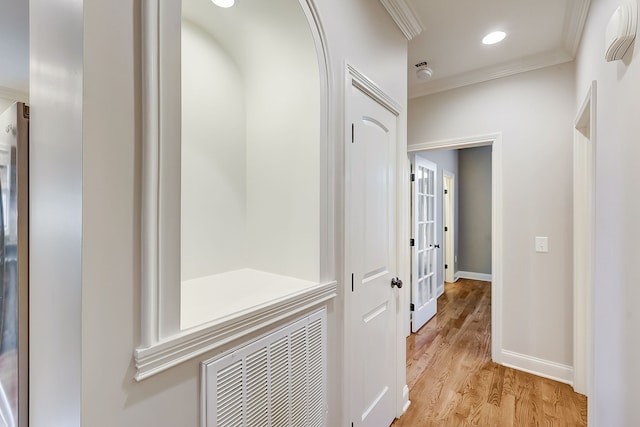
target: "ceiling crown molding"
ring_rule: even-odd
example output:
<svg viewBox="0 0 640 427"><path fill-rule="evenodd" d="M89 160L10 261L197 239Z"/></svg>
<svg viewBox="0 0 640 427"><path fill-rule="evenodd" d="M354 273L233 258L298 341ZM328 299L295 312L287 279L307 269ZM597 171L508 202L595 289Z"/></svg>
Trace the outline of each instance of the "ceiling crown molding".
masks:
<svg viewBox="0 0 640 427"><path fill-rule="evenodd" d="M499 78L560 64L572 61L573 60L564 49L559 48L555 50L529 56L512 61L492 66L474 70L453 76L431 80L409 89L408 98L415 98L487 81Z"/></svg>
<svg viewBox="0 0 640 427"><path fill-rule="evenodd" d="M409 41L421 33L424 29L423 25L415 12L406 0L380 0L383 5L392 18L405 36Z"/></svg>
<svg viewBox="0 0 640 427"><path fill-rule="evenodd" d="M564 26L562 38L563 42L563 47L572 58L575 58L580 42L590 6L592 0L569 0L566 7Z"/></svg>

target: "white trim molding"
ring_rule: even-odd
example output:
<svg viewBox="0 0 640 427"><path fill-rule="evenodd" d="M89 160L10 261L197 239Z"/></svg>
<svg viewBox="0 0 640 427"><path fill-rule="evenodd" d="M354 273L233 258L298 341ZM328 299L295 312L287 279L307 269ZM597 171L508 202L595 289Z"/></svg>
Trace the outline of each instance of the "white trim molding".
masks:
<svg viewBox="0 0 640 427"><path fill-rule="evenodd" d="M398 27L409 41L411 40L420 34L424 30L424 26L416 13L410 5L407 0L380 0L383 5Z"/></svg>
<svg viewBox="0 0 640 427"><path fill-rule="evenodd" d="M409 399L409 388L406 384L403 388L403 393L402 393L405 403L402 409L402 414L403 414L407 411L411 404L411 402Z"/></svg>
<svg viewBox="0 0 640 427"><path fill-rule="evenodd" d="M592 0L568 0L565 14L565 18L562 37L563 41L563 46L569 56L575 59L580 42L590 6Z"/></svg>
<svg viewBox="0 0 640 427"><path fill-rule="evenodd" d="M492 146L492 253L491 257L492 267L492 298L491 302L492 318L491 324L492 344L492 360L497 363L502 364L502 335L503 327L502 323L503 303L503 276L502 272L503 264L503 171L502 148L502 132L487 134L414 144L408 147L408 152L444 149L458 149L482 146ZM460 272L456 272L457 278Z"/></svg>
<svg viewBox="0 0 640 427"><path fill-rule="evenodd" d="M337 281L314 287L257 308L253 308L237 315L227 317L205 325L195 330L189 330L182 334L148 348L140 348L135 351L136 374L135 379L139 381L158 373L185 361L240 339L298 314L304 313L335 297L337 293Z"/></svg>
<svg viewBox="0 0 640 427"><path fill-rule="evenodd" d="M356 69L353 65L347 64L347 70L348 78L353 86L358 88L370 97L375 100L395 115L399 116L402 110L401 106L393 99L389 96L372 80Z"/></svg>
<svg viewBox="0 0 640 427"><path fill-rule="evenodd" d="M415 98L487 81L535 70L572 61L574 58L567 53L563 48L532 55L512 61L474 70L448 77L430 79L424 82L409 88L409 98Z"/></svg>
<svg viewBox="0 0 640 427"><path fill-rule="evenodd" d="M570 366L526 355L521 354L503 349L502 354L503 365L515 369L553 380L572 385L573 373L573 368Z"/></svg>
<svg viewBox="0 0 640 427"><path fill-rule="evenodd" d="M464 271L458 271L457 274L457 278L461 278L466 279L482 281L492 282L492 275L490 274L481 273Z"/></svg>
<svg viewBox="0 0 640 427"><path fill-rule="evenodd" d="M590 396L593 389L593 317L594 309L593 292L595 233L595 165L597 141L597 125L596 121L597 107L597 82L593 80L574 121L573 162L573 223L573 306L574 310L573 327L573 360L574 372L573 385L576 392Z"/></svg>

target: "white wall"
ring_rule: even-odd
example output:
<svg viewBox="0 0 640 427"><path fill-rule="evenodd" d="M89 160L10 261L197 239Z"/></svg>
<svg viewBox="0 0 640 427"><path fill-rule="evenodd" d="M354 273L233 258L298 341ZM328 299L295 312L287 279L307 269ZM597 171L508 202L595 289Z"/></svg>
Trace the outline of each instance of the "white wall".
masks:
<svg viewBox="0 0 640 427"><path fill-rule="evenodd" d="M640 263L638 244L640 237L640 200L637 195L637 184L640 180L640 170L637 165L640 155L638 110L640 112L640 48L637 41L621 61L610 63L604 61L604 38L607 22L620 2L615 0L593 0L576 63L576 91L574 114L582 103L592 80L597 80L597 119L595 260L595 278L593 298L595 306L594 320L594 351L595 381L593 393L589 400L589 425L604 426L629 426L640 425L640 413L637 408L640 397L637 381L640 376L640 336L638 332L640 325L638 274L637 268Z"/></svg>
<svg viewBox="0 0 640 427"><path fill-rule="evenodd" d="M4 98L0 98L0 113L4 112L8 107L12 105L15 101L11 99Z"/></svg>
<svg viewBox="0 0 640 427"><path fill-rule="evenodd" d="M408 144L413 144L499 132L503 135L504 268L503 275L503 349L513 352L568 366L572 365L572 252L571 248L572 134L571 128L575 107L573 64L564 64L415 99L409 101ZM549 236L549 254L539 254L534 251L534 236Z"/></svg>
<svg viewBox="0 0 640 427"><path fill-rule="evenodd" d="M78 426L81 421L83 356L82 352L83 306L82 246L83 242L83 122L83 10L82 3L65 1L31 0L30 5L30 171L29 347L29 396L30 426ZM110 313L105 317L94 311L97 320L102 317L117 334L114 323L126 317L126 298L117 302L111 298L121 296L116 287L131 285L133 275L131 247L135 238L132 228L126 226L135 220L132 212L123 210L124 206L132 206L134 202L132 190L133 172L130 166L134 158L133 150L126 150L134 135L132 105L128 103L128 111L122 111L122 103L133 96L131 83L117 92L104 95L112 120L104 128L103 146L97 148L107 152L106 158L86 166L99 168L104 180L92 190L107 195L94 195L98 201L103 197L102 211L94 211L105 219L101 228L94 222L95 230L112 236L104 236L105 248L104 257L100 262L106 272L103 284L106 301L86 309L99 311L111 299ZM104 77L121 74L108 72L119 69L105 59ZM95 288L96 282L89 282L85 290ZM91 333L92 343L101 335ZM117 138L121 131L127 134L127 138ZM98 98L90 87L89 95ZM129 185L121 185L122 180L130 181ZM118 35L126 34L119 28Z"/></svg>
<svg viewBox="0 0 640 427"><path fill-rule="evenodd" d="M185 5L184 15L196 22L183 24L183 83L183 135L188 138L183 153L183 183L182 254L183 280L246 267L319 282L320 201L320 84L315 46L304 12L297 2L283 1L266 3L259 0L245 0L239 9L221 9L212 4L192 1Z"/></svg>
<svg viewBox="0 0 640 427"><path fill-rule="evenodd" d="M312 36L303 11L296 2L284 2L275 10L271 2L256 0L252 5L254 15L263 19L252 23L257 27L245 46L245 56L251 60L243 66L247 95L247 228L249 240L246 245L251 266L257 269L317 282L319 281L320 211L320 88L317 57Z"/></svg>
<svg viewBox="0 0 640 427"><path fill-rule="evenodd" d="M244 86L241 73L234 61L212 36L190 21L182 19L182 81L181 236L181 275L182 281L246 267L251 258L247 255L246 210L246 120Z"/></svg>
<svg viewBox="0 0 640 427"><path fill-rule="evenodd" d="M213 355L209 353L138 383L134 379L133 349L140 344L140 243L141 101L140 0L126 0L117 3L92 0L71 3L61 0L32 0L32 38L43 47L32 52L32 87L41 86L41 98L33 92L34 116L40 115L41 124L32 142L43 163L32 165L41 179L35 182L33 201L41 205L41 224L35 224L32 245L32 304L32 413L37 421L33 425L80 425L93 426L199 426L199 362ZM365 1L317 0L330 51L330 122L342 124L344 65L347 59L374 80L402 106L406 106L406 41L380 3ZM342 296L329 306L329 426L346 425L342 404ZM342 126L336 126L330 137L332 144L342 142ZM49 133L69 123L75 133ZM46 94L52 102L42 101ZM48 64L56 67L37 68Z"/></svg>

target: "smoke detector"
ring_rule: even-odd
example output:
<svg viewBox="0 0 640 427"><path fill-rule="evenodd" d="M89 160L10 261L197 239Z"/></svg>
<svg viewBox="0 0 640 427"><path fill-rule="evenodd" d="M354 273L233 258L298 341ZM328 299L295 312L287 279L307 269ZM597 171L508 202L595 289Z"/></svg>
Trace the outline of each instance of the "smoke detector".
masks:
<svg viewBox="0 0 640 427"><path fill-rule="evenodd" d="M420 80L424 80L428 79L432 76L433 72L433 70L432 69L428 67L428 63L425 61L415 64L416 70L416 77Z"/></svg>

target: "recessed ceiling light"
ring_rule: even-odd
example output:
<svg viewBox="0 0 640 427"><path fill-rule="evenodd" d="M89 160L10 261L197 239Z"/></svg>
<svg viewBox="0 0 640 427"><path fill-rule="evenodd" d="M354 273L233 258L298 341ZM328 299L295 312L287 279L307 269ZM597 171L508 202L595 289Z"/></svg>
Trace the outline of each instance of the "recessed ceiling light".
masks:
<svg viewBox="0 0 640 427"><path fill-rule="evenodd" d="M212 0L213 3L218 6L223 8L227 8L231 7L235 4L235 0Z"/></svg>
<svg viewBox="0 0 640 427"><path fill-rule="evenodd" d="M501 31L496 31L486 35L482 40L482 43L487 45L491 45L497 43L501 41L506 37L506 33Z"/></svg>

